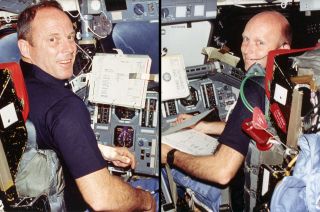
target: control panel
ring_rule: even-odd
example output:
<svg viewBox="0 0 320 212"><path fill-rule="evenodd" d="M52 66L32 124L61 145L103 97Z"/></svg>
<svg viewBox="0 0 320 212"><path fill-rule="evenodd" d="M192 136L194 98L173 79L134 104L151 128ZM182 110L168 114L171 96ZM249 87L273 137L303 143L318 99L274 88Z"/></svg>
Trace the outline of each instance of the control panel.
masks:
<svg viewBox="0 0 320 212"><path fill-rule="evenodd" d="M185 113L192 114L201 113L211 109L214 109L210 116L210 121L226 120L229 110L231 110L238 97L241 80L245 77L244 72L225 63L217 61L202 65L186 67L186 71L189 82L190 95L186 98L176 99L161 102L161 112L162 118L161 127L163 131L169 128L179 114Z"/></svg>
<svg viewBox="0 0 320 212"><path fill-rule="evenodd" d="M159 118L158 113L159 109L158 100L158 92L152 91L148 91L147 94L146 101L144 109L138 109L116 106L97 104L88 106L91 113L92 125L98 142L109 146L126 147L130 150L135 153L137 164L134 173L158 176L159 168L158 154L159 150L158 140L159 124Z"/></svg>
<svg viewBox="0 0 320 212"><path fill-rule="evenodd" d="M217 14L217 4L216 0L172 0L174 1L168 0L162 0L161 5L161 24L171 23L184 22L192 21L196 21L212 19L216 18Z"/></svg>
<svg viewBox="0 0 320 212"><path fill-rule="evenodd" d="M192 66L186 67L186 71L189 81L190 79L203 78L207 77L215 81L219 81L237 88L241 88L240 87L242 79L244 79L245 75L243 71L228 64L220 61L213 61L215 62L210 62L202 65Z"/></svg>
<svg viewBox="0 0 320 212"><path fill-rule="evenodd" d="M208 78L201 79L193 80L189 81L190 96L186 98L164 101L161 106L162 121L161 126L162 130L168 129L175 120L178 115L184 113L192 114L201 113L211 109L213 109L212 118L214 120L225 120L229 109L236 101L239 93L238 89L224 83L218 81L214 81Z"/></svg>
<svg viewBox="0 0 320 212"><path fill-rule="evenodd" d="M159 12L159 1L155 0L85 0L82 5L83 10L85 14L91 15L96 14L100 14L102 10L110 21L111 20L113 24L114 23L124 22L141 21L158 22Z"/></svg>
<svg viewBox="0 0 320 212"><path fill-rule="evenodd" d="M320 9L320 5L319 1L313 0L300 0L300 11L311 11L318 10Z"/></svg>

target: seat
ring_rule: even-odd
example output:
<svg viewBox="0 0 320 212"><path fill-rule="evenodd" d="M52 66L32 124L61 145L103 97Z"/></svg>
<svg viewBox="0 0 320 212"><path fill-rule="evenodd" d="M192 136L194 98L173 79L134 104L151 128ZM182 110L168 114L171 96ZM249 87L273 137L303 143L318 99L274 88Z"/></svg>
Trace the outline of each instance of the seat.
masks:
<svg viewBox="0 0 320 212"><path fill-rule="evenodd" d="M19 163L23 154L28 140L27 129L25 123L27 119L29 111L29 105L27 92L20 66L15 62L10 63L4 63L0 64L0 211L3 206L5 211L18 210L36 210L41 209L41 211L48 211L47 196L43 195L34 198L32 197L20 197L18 196L14 181L17 173Z"/></svg>

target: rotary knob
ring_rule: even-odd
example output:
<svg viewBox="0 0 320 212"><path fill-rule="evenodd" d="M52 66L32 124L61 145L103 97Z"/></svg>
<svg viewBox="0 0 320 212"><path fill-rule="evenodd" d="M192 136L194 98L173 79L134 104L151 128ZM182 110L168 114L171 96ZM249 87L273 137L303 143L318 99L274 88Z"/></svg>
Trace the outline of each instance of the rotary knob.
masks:
<svg viewBox="0 0 320 212"><path fill-rule="evenodd" d="M135 14L140 16L144 14L144 6L141 4L136 4L134 7L134 12Z"/></svg>
<svg viewBox="0 0 320 212"><path fill-rule="evenodd" d="M168 17L169 13L169 9L168 8L165 8L161 9L161 17L164 18Z"/></svg>
<svg viewBox="0 0 320 212"><path fill-rule="evenodd" d="M138 145L140 146L144 146L144 142L141 138L139 141L138 139Z"/></svg>

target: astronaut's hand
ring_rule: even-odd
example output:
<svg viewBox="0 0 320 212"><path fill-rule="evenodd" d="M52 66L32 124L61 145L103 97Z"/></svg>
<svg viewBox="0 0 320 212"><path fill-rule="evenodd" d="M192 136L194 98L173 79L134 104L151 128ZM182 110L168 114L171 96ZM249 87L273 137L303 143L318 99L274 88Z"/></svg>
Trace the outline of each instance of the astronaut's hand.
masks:
<svg viewBox="0 0 320 212"><path fill-rule="evenodd" d="M195 124L191 126L188 127L191 128L197 131L204 133L208 133L210 129L208 129L209 127L208 122L202 121L200 121ZM179 114L177 117L176 124L180 124L185 121L190 119L194 116L193 115L187 114Z"/></svg>
<svg viewBox="0 0 320 212"><path fill-rule="evenodd" d="M131 166L132 169L134 169L136 165L136 160L134 154L124 147L113 147L107 146L100 144L98 144L98 146L101 152L104 159L108 161L111 161L115 166L122 167L126 167Z"/></svg>
<svg viewBox="0 0 320 212"><path fill-rule="evenodd" d="M167 155L170 150L173 149L173 148L165 144L161 144L161 162L162 164L166 164L167 162Z"/></svg>
<svg viewBox="0 0 320 212"><path fill-rule="evenodd" d="M179 114L177 117L177 119L175 123L177 124L181 124L181 123L190 119L194 116L193 115L187 114ZM202 121L199 122L191 126L188 127L191 128L201 132L202 131L201 129Z"/></svg>
<svg viewBox="0 0 320 212"><path fill-rule="evenodd" d="M175 123L178 124L180 124L185 121L193 117L193 115L187 114L179 114L177 117L177 119Z"/></svg>

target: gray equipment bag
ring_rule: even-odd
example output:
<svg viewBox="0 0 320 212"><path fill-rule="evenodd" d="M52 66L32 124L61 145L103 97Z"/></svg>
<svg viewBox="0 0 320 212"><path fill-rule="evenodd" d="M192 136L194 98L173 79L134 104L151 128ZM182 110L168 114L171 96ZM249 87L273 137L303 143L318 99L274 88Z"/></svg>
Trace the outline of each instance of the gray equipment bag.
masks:
<svg viewBox="0 0 320 212"><path fill-rule="evenodd" d="M17 174L15 179L15 183L17 191L19 196L36 197L42 194L46 194L48 197L51 209L51 211L66 211L65 206L64 199L64 195L63 191L65 186L64 178L62 170L62 167L56 154L53 150L46 149L42 150L38 149L36 138L36 132L33 124L27 120L26 125L28 133L28 142L25 151L19 164Z"/></svg>

